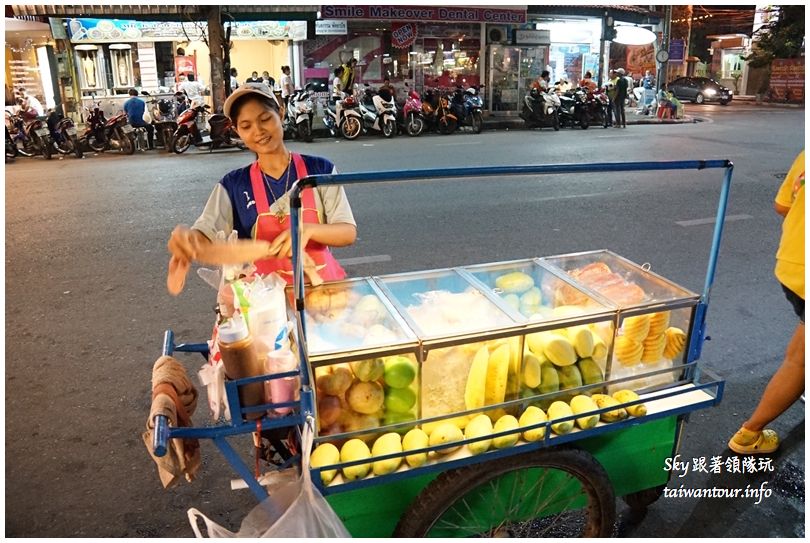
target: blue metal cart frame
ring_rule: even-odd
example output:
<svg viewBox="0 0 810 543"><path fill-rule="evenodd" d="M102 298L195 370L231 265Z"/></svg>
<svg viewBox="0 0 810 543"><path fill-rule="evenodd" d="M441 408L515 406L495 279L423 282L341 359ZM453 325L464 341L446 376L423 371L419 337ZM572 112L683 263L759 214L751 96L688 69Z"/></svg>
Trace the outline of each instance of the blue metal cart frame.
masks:
<svg viewBox="0 0 810 543"><path fill-rule="evenodd" d="M666 416L680 415L719 403L723 394L723 382L718 380L707 384L700 384L697 364L706 335L706 319L711 290L715 277L734 164L728 160L691 160L687 161L631 162L408 170L308 176L295 182L290 190L294 304L297 317L295 336L301 356L300 371L254 377L226 382L227 401L233 418L232 423L206 427L169 427L165 416L156 416L153 446L156 456L166 454L168 440L178 438L212 439L236 472L243 478L258 500L264 499L268 494L245 463L225 439L230 436L251 433L256 430L256 423L243 421L241 414L264 411L276 407L295 407L292 413L282 418L261 418L262 429L297 427L315 418L315 402L306 343L307 334L305 321L303 260L301 254L302 190L309 187L336 185L346 185L426 179L590 173L723 169L724 173L703 291L695 311L685 365L687 377L698 389L712 393L712 399L683 409L667 412ZM301 375L300 401L242 408L239 402L237 388L241 385L285 377ZM639 424L639 420L628 420L566 436L558 436L549 444L549 421L526 428L547 427L546 438L531 444L487 453L483 458L490 460L589 437ZM324 493L340 492L414 476L483 461L480 456L341 485L337 489L321 488ZM189 344L175 345L173 333L167 330L162 353L171 354L175 351L200 353L207 357L207 344ZM475 438L447 445L407 452L413 454L473 442ZM336 466L324 466L313 470L313 480L320 482L319 472ZM361 460L340 464L349 466L368 462ZM403 454L394 454L374 459L394 458ZM614 407L593 412L602 413ZM490 437L512 433L508 431Z"/></svg>

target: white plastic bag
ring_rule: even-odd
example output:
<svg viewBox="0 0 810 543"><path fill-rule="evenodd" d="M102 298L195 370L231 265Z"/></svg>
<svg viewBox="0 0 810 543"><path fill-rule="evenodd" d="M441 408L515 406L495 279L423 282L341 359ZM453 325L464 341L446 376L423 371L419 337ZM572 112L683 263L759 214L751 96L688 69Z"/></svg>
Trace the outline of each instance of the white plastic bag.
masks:
<svg viewBox="0 0 810 543"><path fill-rule="evenodd" d="M203 519L207 529L208 537L228 538L237 537L268 538L296 537L317 538L347 538L351 536L341 521L311 481L309 457L313 442L313 425L311 419L304 426L302 441L302 473L300 477L290 479L269 489L270 496L253 509L243 520L238 532L234 533L216 524L195 508L188 509L188 516L196 537L203 538L198 525L198 517Z"/></svg>

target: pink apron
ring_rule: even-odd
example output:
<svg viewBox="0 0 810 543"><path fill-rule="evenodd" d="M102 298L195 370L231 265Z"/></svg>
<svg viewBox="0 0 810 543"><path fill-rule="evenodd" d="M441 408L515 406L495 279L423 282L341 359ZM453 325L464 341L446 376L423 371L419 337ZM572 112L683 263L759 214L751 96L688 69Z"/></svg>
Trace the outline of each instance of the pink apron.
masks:
<svg viewBox="0 0 810 543"><path fill-rule="evenodd" d="M251 184L258 214L256 222L253 228L253 238L271 242L285 230L289 230L291 221L289 215L280 220L270 210L270 204L261 170L258 161L251 166L250 173ZM310 240L305 248L306 252L318 266L326 266L319 270L319 275L326 281L340 280L346 278L346 273L325 245ZM257 273L266 274L273 272L290 272L278 274L289 284L293 283L291 259L285 258L269 258L255 262ZM312 188L306 188L301 192L302 206L302 222L316 224L321 222ZM305 163L300 154L290 153L299 179L308 175Z"/></svg>

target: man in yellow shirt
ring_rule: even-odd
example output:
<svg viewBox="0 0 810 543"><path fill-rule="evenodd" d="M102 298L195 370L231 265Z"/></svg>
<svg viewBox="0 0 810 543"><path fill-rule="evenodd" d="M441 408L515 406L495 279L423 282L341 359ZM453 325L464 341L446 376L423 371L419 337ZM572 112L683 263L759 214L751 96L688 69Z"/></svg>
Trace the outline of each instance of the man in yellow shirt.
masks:
<svg viewBox="0 0 810 543"><path fill-rule="evenodd" d="M774 205L776 212L784 217L781 240L776 256L775 274L800 320L788 345L783 363L770 380L755 411L728 443L730 449L740 454L766 454L774 452L779 447L779 439L775 431L765 427L798 400L804 392L804 279L805 275L804 260L804 181L805 175L804 150L795 160L777 194Z"/></svg>

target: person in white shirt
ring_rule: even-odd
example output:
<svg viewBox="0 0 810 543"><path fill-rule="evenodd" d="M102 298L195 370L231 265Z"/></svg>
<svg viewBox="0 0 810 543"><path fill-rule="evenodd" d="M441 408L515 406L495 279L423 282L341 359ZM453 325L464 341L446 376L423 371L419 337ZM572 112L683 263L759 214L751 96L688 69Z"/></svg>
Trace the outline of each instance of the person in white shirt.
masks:
<svg viewBox="0 0 810 543"><path fill-rule="evenodd" d="M231 92L235 91L239 86L238 80L237 78L238 74L236 68L231 68L230 73L230 84Z"/></svg>
<svg viewBox="0 0 810 543"><path fill-rule="evenodd" d="M25 88L22 87L18 89L19 96L22 100L21 108L25 111L34 110L37 116L44 116L45 112L43 107L40 101L34 96L28 93Z"/></svg>
<svg viewBox="0 0 810 543"><path fill-rule="evenodd" d="M333 103L337 101L342 99L343 95L342 87L342 80L343 70L344 70L342 66L338 66L334 71L334 79L333 79L331 96Z"/></svg>
<svg viewBox="0 0 810 543"><path fill-rule="evenodd" d="M285 100L285 106L293 94L295 89L294 84L292 78L290 74L290 66L282 66L282 75L280 83L281 85L281 97Z"/></svg>
<svg viewBox="0 0 810 543"><path fill-rule="evenodd" d="M195 77L193 73L189 73L186 81L182 82L179 86L179 90L187 95L191 99L204 95L205 89L203 84L195 80Z"/></svg>

